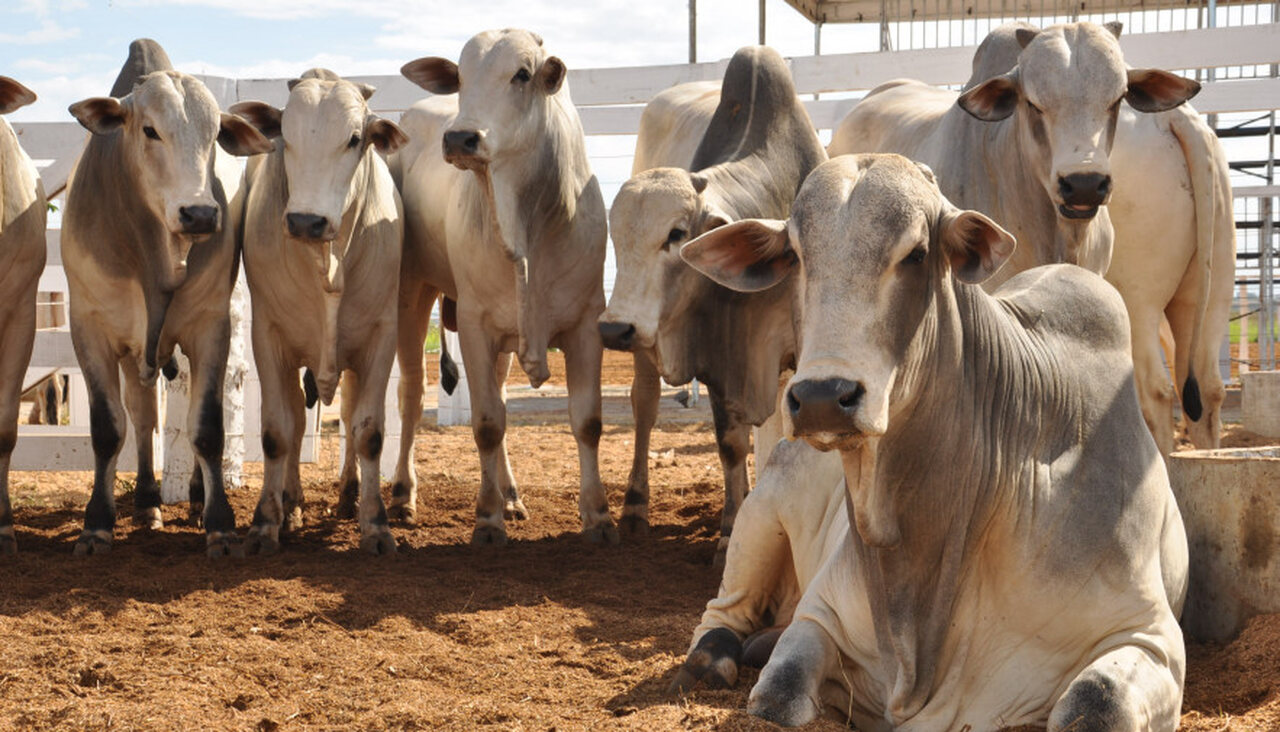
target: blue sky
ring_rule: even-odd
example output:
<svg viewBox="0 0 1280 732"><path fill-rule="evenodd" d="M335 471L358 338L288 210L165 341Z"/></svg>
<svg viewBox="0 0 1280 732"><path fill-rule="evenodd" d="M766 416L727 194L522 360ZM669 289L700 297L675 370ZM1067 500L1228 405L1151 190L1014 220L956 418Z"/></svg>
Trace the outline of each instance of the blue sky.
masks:
<svg viewBox="0 0 1280 732"><path fill-rule="evenodd" d="M0 15L0 72L22 81L41 97L37 103L10 116L14 120L69 120L65 107L73 101L107 92L133 38L148 36L161 42L180 71L238 77L292 77L309 67L323 65L343 74L395 74L404 62L426 54L456 57L466 39L479 30L513 25L541 32L550 48L575 68L685 62L687 58L687 0L560 0L493 0L486 2L426 0L310 0L304 3L285 0L9 0ZM756 40L756 3L752 0L699 0L699 60L727 58L738 47ZM813 26L781 0L768 0L768 42L787 56L812 53ZM823 33L823 52L872 50L874 29L831 25Z"/></svg>

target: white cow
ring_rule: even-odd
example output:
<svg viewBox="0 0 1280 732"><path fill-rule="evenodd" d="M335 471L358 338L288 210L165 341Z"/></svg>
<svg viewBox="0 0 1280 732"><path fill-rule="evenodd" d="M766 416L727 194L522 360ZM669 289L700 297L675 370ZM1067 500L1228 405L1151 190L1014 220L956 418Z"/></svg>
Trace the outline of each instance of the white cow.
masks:
<svg viewBox="0 0 1280 732"><path fill-rule="evenodd" d="M72 104L69 112L92 133L68 185L61 243L69 289L71 338L88 387L95 474L83 532L74 548L77 555L109 551L115 522L114 487L116 457L122 445L126 405L134 427L139 454L134 519L151 529L161 527L160 492L154 479L150 437L158 421L154 379L179 345L190 361L192 392L187 425L198 464L192 483L192 506L201 502L209 556L239 553L241 548L222 480L223 425L222 394L230 337L229 304L237 266L236 217L230 213L221 171L215 170L217 145L238 156L269 152L272 143L240 117L219 112L215 98L197 78L169 69L168 57L154 40L135 41L110 97L94 97ZM121 403L121 373L125 392Z"/></svg>
<svg viewBox="0 0 1280 732"><path fill-rule="evenodd" d="M376 554L396 551L379 490L379 458L383 441L385 390L395 355L397 300L403 232L401 201L382 155L397 151L408 139L397 125L372 113L366 102L374 88L349 82L324 69L312 69L290 84L289 100L283 111L257 101L232 107L270 137L281 139L274 152L248 169L243 248L253 308L254 357L262 384L262 436L265 461L263 490L247 540L247 550L272 553L278 550L281 525L296 528L301 520L300 448L305 424L304 395L297 376L300 367L312 371L320 399L331 403L342 375L342 419L347 435L340 514L354 514L357 496L362 548Z"/></svg>
<svg viewBox="0 0 1280 732"><path fill-rule="evenodd" d="M644 108L639 124L631 176L651 169L665 167L689 169L721 98L721 81L699 81L676 85L657 94Z"/></svg>
<svg viewBox="0 0 1280 732"><path fill-rule="evenodd" d="M0 119L0 228L0 298L0 555L16 553L16 544L8 485L10 459L16 442L18 417L24 373L31 356L36 326L36 291L46 258L45 232L47 209L44 190L34 165L19 144L16 134L7 121ZM0 75L0 114L7 114L35 101L37 95L14 79Z"/></svg>
<svg viewBox="0 0 1280 732"><path fill-rule="evenodd" d="M565 62L546 51L537 35L521 29L483 32L467 41L458 64L440 57L423 58L406 64L401 73L435 95L411 107L400 121L412 142L391 160L406 210L406 238L401 280L399 360L403 374L401 398L403 441L393 490L392 511L410 517L415 509L417 483L413 471L413 434L421 414L424 339L433 302L440 291L456 302L457 325L468 376L474 436L479 450L482 474L473 544L505 543L504 517L526 518L527 511L517 492L505 448L506 414L503 386L513 351L535 388L548 378L546 348L554 345L565 351L571 427L578 444L580 475L579 512L586 540L617 542L618 536L599 475L597 450L601 429L600 370L602 347L595 320L604 307L603 273L606 239L605 209L599 186L589 167L581 124L568 92Z"/></svg>
<svg viewBox="0 0 1280 732"><path fill-rule="evenodd" d="M787 393L783 427L789 436L841 457L845 512L829 488L837 476L833 461L789 444L777 449L735 530L719 598L710 604L679 685L728 680L744 633L757 629L773 598L776 613L790 620L750 696L750 712L786 724L803 724L828 709L865 730L986 730L1025 724L1048 725L1049 731L1089 729L1174 730L1179 720L1185 653L1177 618L1185 594L1188 561L1185 533L1158 450L1143 423L1133 384L1125 310L1118 294L1099 277L1076 266L1054 265L1021 273L991 295L979 287L1013 254L1014 238L980 212L958 210L942 195L928 170L894 154L837 157L809 175L787 221L751 220L723 227L685 245L681 256L719 282L753 290L770 286L796 270L801 279L800 356ZM784 606L788 576L804 590L799 602Z"/></svg>

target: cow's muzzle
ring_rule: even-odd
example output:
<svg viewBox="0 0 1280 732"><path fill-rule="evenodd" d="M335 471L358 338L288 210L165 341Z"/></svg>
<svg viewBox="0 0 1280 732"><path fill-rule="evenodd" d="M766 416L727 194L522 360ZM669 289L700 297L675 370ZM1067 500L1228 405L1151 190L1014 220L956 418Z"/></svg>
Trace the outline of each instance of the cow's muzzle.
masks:
<svg viewBox="0 0 1280 732"><path fill-rule="evenodd" d="M204 235L216 233L218 225L218 210L215 206L199 205L185 206L179 208L179 223L182 228L182 233L190 235Z"/></svg>
<svg viewBox="0 0 1280 732"><path fill-rule="evenodd" d="M863 402L866 390L863 384L840 378L829 378L818 380L804 380L793 383L786 393L786 405L794 436L799 437L821 437L824 444L831 438L857 438L859 434L856 422L856 414ZM839 446L833 443L815 446L829 448Z"/></svg>
<svg viewBox="0 0 1280 732"><path fill-rule="evenodd" d="M1097 215L1099 207L1106 203L1112 188L1112 180L1110 175L1102 173L1077 173L1058 177L1058 192L1060 197L1059 212L1064 218L1075 219L1090 219Z"/></svg>
<svg viewBox="0 0 1280 732"><path fill-rule="evenodd" d="M481 132L474 130L451 130L444 133L443 138L443 152L445 161L461 169L475 169L482 168L487 162L484 157L481 150L484 137Z"/></svg>
<svg viewBox="0 0 1280 732"><path fill-rule="evenodd" d="M623 351L630 351L634 349L636 329L632 323L606 322L599 322L598 327L604 346L609 349Z"/></svg>
<svg viewBox="0 0 1280 732"><path fill-rule="evenodd" d="M295 238L321 241L333 239L335 234L328 218L320 215L300 213L288 213L285 217L287 230L290 236Z"/></svg>

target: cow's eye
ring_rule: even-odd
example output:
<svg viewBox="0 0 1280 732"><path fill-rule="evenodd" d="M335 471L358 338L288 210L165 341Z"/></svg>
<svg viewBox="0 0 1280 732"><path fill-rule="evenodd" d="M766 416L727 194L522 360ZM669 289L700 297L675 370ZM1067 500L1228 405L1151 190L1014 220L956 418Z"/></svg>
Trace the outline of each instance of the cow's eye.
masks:
<svg viewBox="0 0 1280 732"><path fill-rule="evenodd" d="M919 264L925 260L927 253L927 248L923 245L919 245L912 250L904 259L904 262L915 264Z"/></svg>
<svg viewBox="0 0 1280 732"><path fill-rule="evenodd" d="M154 140L160 140L160 137L156 130L151 126L144 126L143 131L144 135L149 139Z"/></svg>
<svg viewBox="0 0 1280 732"><path fill-rule="evenodd" d="M685 230L678 228L673 228L669 233L667 238L662 247L665 252L670 248L670 246L679 242L687 236L687 232Z"/></svg>
<svg viewBox="0 0 1280 732"><path fill-rule="evenodd" d="M528 82L531 78L530 72L524 68L520 68L515 74L512 79L513 82L522 82L520 83Z"/></svg>
<svg viewBox="0 0 1280 732"><path fill-rule="evenodd" d="M359 134L353 134L349 140L347 146L349 149L353 149L359 146L361 141Z"/></svg>

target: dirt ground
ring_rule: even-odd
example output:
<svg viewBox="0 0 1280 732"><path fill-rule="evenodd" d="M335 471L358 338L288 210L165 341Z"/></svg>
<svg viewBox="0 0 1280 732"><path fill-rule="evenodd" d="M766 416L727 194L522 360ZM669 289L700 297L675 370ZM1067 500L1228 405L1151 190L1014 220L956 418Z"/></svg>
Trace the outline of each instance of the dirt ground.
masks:
<svg viewBox="0 0 1280 732"><path fill-rule="evenodd" d="M652 532L616 546L585 546L576 535L577 459L565 419L534 408L514 410L508 441L513 469L533 517L509 527L514 543L502 549L474 550L468 546L479 470L469 427L438 428L427 418L418 436L419 524L394 527L401 550L393 559L373 559L358 552L356 526L331 516L336 500L337 436L324 437L321 464L304 466L308 525L274 557L212 563L204 557L202 534L182 523L185 506L165 507L166 528L153 534L132 528L128 487L122 480L115 548L106 556L74 560L70 547L80 529L90 476L82 473L15 473L12 482L20 554L0 563L0 729L361 729L539 730L670 729L764 730L773 727L741 714L755 673L745 672L736 689L674 698L664 693L704 604L716 592L718 573L712 566L722 502L719 470L705 398L696 410L680 409L667 392L652 447ZM1185 730L1280 730L1280 615L1257 618L1230 646L1190 645L1183 724ZM600 466L617 515L633 448L625 388L606 391L606 422ZM232 494L242 528L251 516L262 469L250 466L247 487ZM606 382L625 385L630 379L629 358L613 356L606 365ZM1255 439L1235 429L1227 436L1232 445ZM807 730L844 730L843 725L822 721Z"/></svg>

